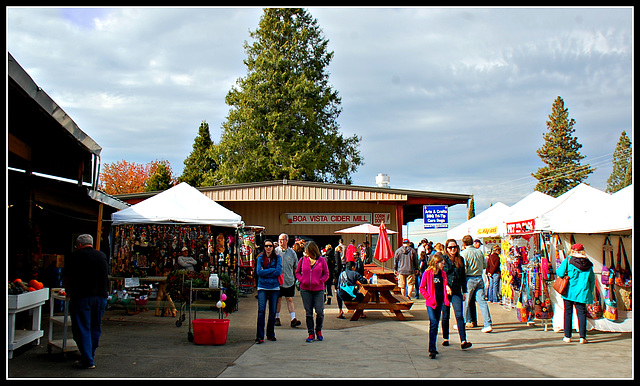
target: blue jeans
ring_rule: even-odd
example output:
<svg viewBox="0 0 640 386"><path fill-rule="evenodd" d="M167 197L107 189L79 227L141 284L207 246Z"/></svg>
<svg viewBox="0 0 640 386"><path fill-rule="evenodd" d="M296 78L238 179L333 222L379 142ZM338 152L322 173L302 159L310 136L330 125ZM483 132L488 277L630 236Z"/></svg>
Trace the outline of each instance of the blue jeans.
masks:
<svg viewBox="0 0 640 386"><path fill-rule="evenodd" d="M266 333L268 338L275 338L275 324L278 295L279 295L279 289L274 290L258 290L258 309L257 326L256 339L264 340L265 330L265 321L267 300L269 303L269 310Z"/></svg>
<svg viewBox="0 0 640 386"><path fill-rule="evenodd" d="M302 300L306 315L306 324L308 332L310 335L322 330L324 317L324 298L323 300L324 292L322 291L318 291L300 290ZM314 324L314 309L316 314L315 323L315 327Z"/></svg>
<svg viewBox="0 0 640 386"><path fill-rule="evenodd" d="M428 313L430 325L429 323L429 352L433 352L437 351L436 348L436 343L438 331L438 325L440 321L440 317L442 313L443 304L437 304L435 308L427 307L426 306Z"/></svg>
<svg viewBox="0 0 640 386"><path fill-rule="evenodd" d="M493 302L498 302L498 297L500 281L500 273L495 273L488 277L489 279L488 301Z"/></svg>
<svg viewBox="0 0 640 386"><path fill-rule="evenodd" d="M461 343L466 341L466 337L465 322L463 316L463 305L462 294L460 290L458 292L451 295L450 302L450 306L442 305L442 326L443 338L447 340L449 339L449 335L450 307L453 307Z"/></svg>
<svg viewBox="0 0 640 386"><path fill-rule="evenodd" d="M491 318L487 302L484 298L485 294L483 278L480 274L479 276L473 276L467 277L467 284L468 296L464 303L464 318L466 323L473 323L477 324L477 317L475 303L477 302L482 315L485 327L493 325L492 324Z"/></svg>
<svg viewBox="0 0 640 386"><path fill-rule="evenodd" d="M83 365L90 366L95 365L94 358L101 334L101 323L107 303L107 298L96 296L91 297L85 297L74 299L72 296L69 303L69 309L71 320L73 338L81 355L81 361Z"/></svg>
<svg viewBox="0 0 640 386"><path fill-rule="evenodd" d="M578 322L578 326L579 334L580 338L586 338L586 304L563 299L564 309L564 336L571 339L572 333L573 311L574 306L575 306Z"/></svg>

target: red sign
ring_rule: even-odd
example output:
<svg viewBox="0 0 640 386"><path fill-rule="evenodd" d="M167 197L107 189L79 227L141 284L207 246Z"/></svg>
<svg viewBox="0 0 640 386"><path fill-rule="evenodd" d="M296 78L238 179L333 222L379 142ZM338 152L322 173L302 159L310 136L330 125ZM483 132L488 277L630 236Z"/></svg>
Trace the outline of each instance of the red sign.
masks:
<svg viewBox="0 0 640 386"><path fill-rule="evenodd" d="M507 234L519 234L530 233L535 230L535 219L526 220L522 221L506 223Z"/></svg>

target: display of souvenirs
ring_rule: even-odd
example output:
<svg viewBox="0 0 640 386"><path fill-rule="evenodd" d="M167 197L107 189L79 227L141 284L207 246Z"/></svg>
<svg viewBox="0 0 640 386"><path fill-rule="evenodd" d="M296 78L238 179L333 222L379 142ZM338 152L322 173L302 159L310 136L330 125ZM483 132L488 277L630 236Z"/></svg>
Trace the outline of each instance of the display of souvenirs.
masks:
<svg viewBox="0 0 640 386"><path fill-rule="evenodd" d="M235 273L235 247L234 243L235 229L207 225L135 224L114 226L113 255L111 261L111 270L113 276L162 276L172 271L182 269L178 264L178 259L182 254L182 249L186 247L189 256L194 258L197 262L195 269L220 273Z"/></svg>

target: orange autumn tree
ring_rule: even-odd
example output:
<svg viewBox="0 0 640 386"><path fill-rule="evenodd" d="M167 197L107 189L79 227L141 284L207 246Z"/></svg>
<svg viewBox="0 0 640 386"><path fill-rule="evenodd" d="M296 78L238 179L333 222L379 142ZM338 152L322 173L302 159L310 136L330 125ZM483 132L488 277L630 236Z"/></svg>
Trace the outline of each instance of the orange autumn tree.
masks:
<svg viewBox="0 0 640 386"><path fill-rule="evenodd" d="M137 193L145 191L146 182L149 176L150 164L143 165L132 162L127 162L125 159L111 164L105 163L103 169L100 174L100 181L99 188L106 193L111 195Z"/></svg>

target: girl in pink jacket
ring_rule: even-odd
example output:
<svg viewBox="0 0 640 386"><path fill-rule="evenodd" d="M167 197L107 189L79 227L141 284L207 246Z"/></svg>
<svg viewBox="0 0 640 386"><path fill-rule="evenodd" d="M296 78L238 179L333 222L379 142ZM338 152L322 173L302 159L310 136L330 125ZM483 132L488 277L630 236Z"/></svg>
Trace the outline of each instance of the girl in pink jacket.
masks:
<svg viewBox="0 0 640 386"><path fill-rule="evenodd" d="M448 306L450 291L447 285L447 279L446 272L443 270L444 266L444 260L441 254L437 254L431 257L428 267L423 274L420 286L420 292L425 300L429 317L430 324L429 333L429 357L434 360L438 353L436 349L436 341L438 333L438 328L443 304Z"/></svg>
<svg viewBox="0 0 640 386"><path fill-rule="evenodd" d="M327 263L324 257L321 256L319 248L314 241L310 241L305 247L304 256L298 263L295 274L300 284L300 292L306 314L306 323L309 335L306 341L311 342L315 340L323 341L322 329L324 316L324 295L325 283L329 277L329 272ZM314 310L316 314L315 325L313 316Z"/></svg>

